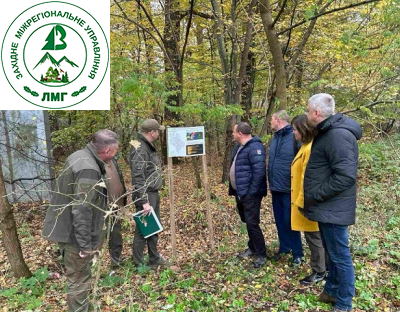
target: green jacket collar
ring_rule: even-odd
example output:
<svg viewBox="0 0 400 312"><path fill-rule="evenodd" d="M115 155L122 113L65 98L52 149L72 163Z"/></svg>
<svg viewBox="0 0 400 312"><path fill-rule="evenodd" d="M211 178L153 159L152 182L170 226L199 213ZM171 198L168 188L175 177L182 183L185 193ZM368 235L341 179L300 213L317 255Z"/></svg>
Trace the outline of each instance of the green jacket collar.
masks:
<svg viewBox="0 0 400 312"><path fill-rule="evenodd" d="M152 151L156 152L156 148L155 147L152 143L148 141L146 137L141 133L138 133L138 138L144 142Z"/></svg>
<svg viewBox="0 0 400 312"><path fill-rule="evenodd" d="M95 149L91 143L90 143L86 145L85 149L91 153L99 167L101 171L102 175L104 175L106 173L105 168L105 164L99 157Z"/></svg>

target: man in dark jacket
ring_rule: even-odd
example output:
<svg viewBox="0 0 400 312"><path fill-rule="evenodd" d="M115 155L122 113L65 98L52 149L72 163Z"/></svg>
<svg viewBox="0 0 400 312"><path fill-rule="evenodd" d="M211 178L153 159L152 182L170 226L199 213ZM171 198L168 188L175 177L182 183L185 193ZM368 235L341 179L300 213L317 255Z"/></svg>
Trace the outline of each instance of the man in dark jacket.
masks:
<svg viewBox="0 0 400 312"><path fill-rule="evenodd" d="M362 137L362 131L360 125L352 119L339 113L334 114L335 102L331 95L322 93L313 96L308 100L307 115L309 123L317 127L318 133L313 142L311 154L304 177L304 214L309 219L318 222L324 247L329 255L328 269L329 274L323 291L318 298L322 302L335 304L334 311L350 311L352 307L352 300L355 290L355 276L348 243L348 226L355 223L356 193L356 185L358 158L358 150L357 141Z"/></svg>
<svg viewBox="0 0 400 312"><path fill-rule="evenodd" d="M107 179L105 166L113 159L118 149L118 139L116 134L109 130L100 130L94 134L91 142L85 148L74 153L67 158L66 163L56 182L56 186L47 212L42 233L43 237L48 240L58 242L66 269L67 285L67 300L70 311L89 311L88 295L90 287L91 277L90 262L96 251L100 248L105 212L107 208L109 183Z"/></svg>
<svg viewBox="0 0 400 312"><path fill-rule="evenodd" d="M276 262L281 258L282 254L292 252L293 257L292 262L292 266L301 265L303 255L301 237L301 232L291 230L291 164L295 155L295 144L294 140L293 129L289 122L289 116L286 111L281 110L273 114L271 121L271 128L275 133L271 141L269 148L268 177L269 186L272 196L272 201L273 211L278 233L279 243L279 251L272 257Z"/></svg>
<svg viewBox="0 0 400 312"><path fill-rule="evenodd" d="M160 222L160 203L159 190L162 185L162 175L159 158L153 142L158 139L161 130L166 129L154 119L146 119L141 126L141 130L136 141L131 141L130 161L132 184L134 188L132 198L135 204L137 212L143 210L145 215L149 213L152 206ZM158 266L169 266L168 261L163 258L157 250L158 234L155 234L145 239L138 228L136 226L133 244L133 260L136 266L144 263L143 252L146 244L148 248L149 260L149 265L154 268Z"/></svg>
<svg viewBox="0 0 400 312"><path fill-rule="evenodd" d="M236 145L232 153L230 174L229 195L236 195L237 208L242 222L246 224L249 239L248 244L248 249L238 255L239 259L251 256L257 256L253 263L254 267L259 268L265 264L266 258L266 249L264 237L261 229L259 225L260 221L260 211L262 198L267 195L265 154L265 149L257 136L252 137L250 125L244 121L234 126L233 134L234 138L239 144Z"/></svg>

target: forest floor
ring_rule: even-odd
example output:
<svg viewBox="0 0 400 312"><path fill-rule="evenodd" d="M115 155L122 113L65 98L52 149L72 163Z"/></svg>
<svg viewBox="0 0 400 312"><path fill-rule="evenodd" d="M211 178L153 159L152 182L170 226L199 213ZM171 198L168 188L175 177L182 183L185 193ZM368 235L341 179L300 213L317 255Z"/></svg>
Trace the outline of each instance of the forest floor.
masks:
<svg viewBox="0 0 400 312"><path fill-rule="evenodd" d="M290 257L284 257L278 262L269 261L260 269L254 269L249 261L239 261L236 257L237 253L245 249L247 241L246 228L241 224L236 212L234 198L227 196L227 185L221 183L221 167L214 156L210 172L211 204L214 231L215 249L210 249L204 190L196 188L192 163L188 159L174 167L174 193L176 216L176 235L177 257L172 259L168 188L164 188L161 193L162 200L161 213L164 230L159 237L159 249L164 257L171 260L173 266L168 269L151 270L146 266L135 268L129 260L111 276L108 252L93 268L94 277L99 271L99 281L93 285L97 303L101 311L331 311L331 306L317 302L317 297L323 288L323 283L308 287L301 286L298 281L309 273L309 251L304 241L306 263L296 268L289 267ZM387 142L380 140L373 144L360 143L359 195L356 225L349 228L351 248L356 275L356 295L354 299L354 311L400 311L400 186L400 162ZM41 238L41 231L46 210L46 203L21 203L13 207L25 260L34 274L32 278L18 280L14 278L1 241L0 246L0 311L66 311L65 277L56 245ZM273 219L270 195L263 200L261 215L262 227L270 256L278 248L276 228ZM123 221L123 258L130 259L134 229L128 220ZM129 170L123 165L127 183L129 187ZM59 279L50 276L49 271L62 274ZM400 140L397 135L397 147Z"/></svg>

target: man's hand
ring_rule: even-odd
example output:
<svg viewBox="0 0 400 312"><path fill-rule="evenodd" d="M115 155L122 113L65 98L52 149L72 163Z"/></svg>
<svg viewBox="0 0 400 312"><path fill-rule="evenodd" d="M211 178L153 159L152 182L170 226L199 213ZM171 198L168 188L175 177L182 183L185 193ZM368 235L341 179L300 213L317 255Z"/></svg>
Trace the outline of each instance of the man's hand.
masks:
<svg viewBox="0 0 400 312"><path fill-rule="evenodd" d="M80 250L79 255L81 258L85 258L93 253L90 251L81 251Z"/></svg>
<svg viewBox="0 0 400 312"><path fill-rule="evenodd" d="M143 214L141 215L145 216L149 215L151 211L151 207L149 203L145 203L144 205L143 203Z"/></svg>

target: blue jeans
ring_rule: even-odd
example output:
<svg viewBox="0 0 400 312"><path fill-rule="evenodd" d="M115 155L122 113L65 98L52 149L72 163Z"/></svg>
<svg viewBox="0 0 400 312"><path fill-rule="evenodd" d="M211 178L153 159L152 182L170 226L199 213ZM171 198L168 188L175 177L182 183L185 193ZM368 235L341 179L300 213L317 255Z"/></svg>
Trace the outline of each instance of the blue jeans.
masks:
<svg viewBox="0 0 400 312"><path fill-rule="evenodd" d="M280 247L279 248L279 253L288 253L292 250L293 258L302 258L304 255L302 249L301 233L298 231L293 231L291 228L291 194L281 192L271 191L272 195L272 201L274 216L277 228Z"/></svg>
<svg viewBox="0 0 400 312"><path fill-rule="evenodd" d="M349 247L348 242L348 226L338 225L318 222L323 245L329 256L328 267L329 272L324 289L325 292L330 296L336 298L336 302L335 307L341 310L348 311L352 310L352 299L355 293L355 274Z"/></svg>

